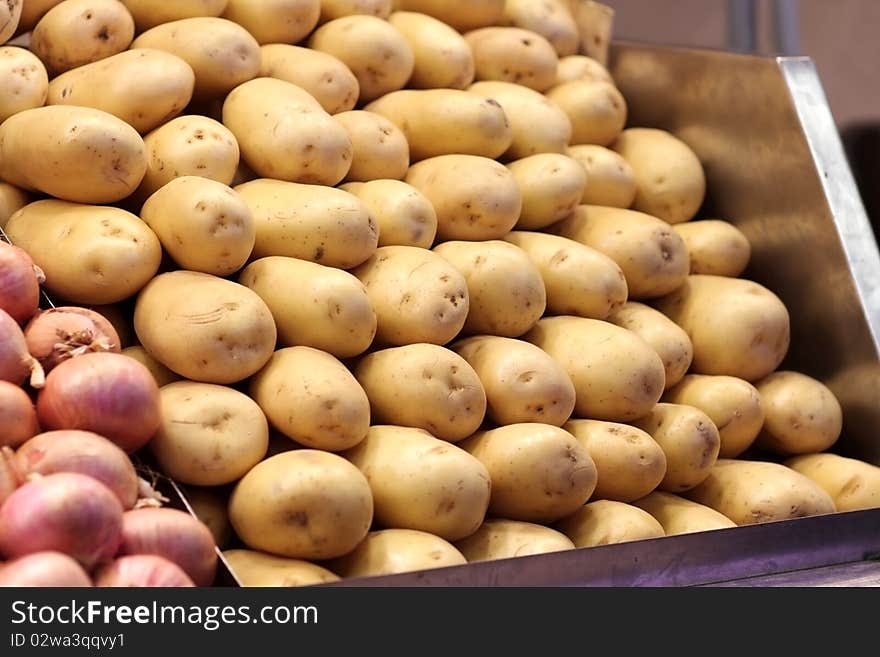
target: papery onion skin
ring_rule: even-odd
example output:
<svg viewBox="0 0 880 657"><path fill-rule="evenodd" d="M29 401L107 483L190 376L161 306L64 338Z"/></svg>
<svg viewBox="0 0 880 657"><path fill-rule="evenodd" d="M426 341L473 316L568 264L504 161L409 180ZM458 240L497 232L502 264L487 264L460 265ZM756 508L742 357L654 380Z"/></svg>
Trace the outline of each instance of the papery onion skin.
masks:
<svg viewBox="0 0 880 657"><path fill-rule="evenodd" d="M97 570L94 579L94 586L101 587L195 587L194 583L180 567L165 558L155 555L131 555L118 558Z"/></svg>
<svg viewBox="0 0 880 657"><path fill-rule="evenodd" d="M42 369L37 361L29 354L23 332L18 324L8 313L0 308L0 381L6 381L20 386L31 374L31 384L38 386L42 385Z"/></svg>
<svg viewBox="0 0 880 657"><path fill-rule="evenodd" d="M26 391L19 386L6 381L0 381L0 446L17 447L35 435L39 432L36 410L32 401Z"/></svg>
<svg viewBox="0 0 880 657"><path fill-rule="evenodd" d="M45 551L27 555L6 563L0 567L0 587L92 587L92 582L89 576L75 560L61 552Z"/></svg>
<svg viewBox="0 0 880 657"><path fill-rule="evenodd" d="M22 324L32 317L38 310L41 278L45 279L41 271L37 268L29 255L22 249L0 240L0 308L10 315L18 324Z"/></svg>
<svg viewBox="0 0 880 657"><path fill-rule="evenodd" d="M40 312L31 319L24 331L27 348L31 355L38 359L46 374L63 360L89 353L107 351L121 353L119 336L111 323L97 312L85 308L73 307L59 307Z"/></svg>
<svg viewBox="0 0 880 657"><path fill-rule="evenodd" d="M22 483L20 474L15 464L15 455L10 448L5 446L0 449L0 506Z"/></svg>

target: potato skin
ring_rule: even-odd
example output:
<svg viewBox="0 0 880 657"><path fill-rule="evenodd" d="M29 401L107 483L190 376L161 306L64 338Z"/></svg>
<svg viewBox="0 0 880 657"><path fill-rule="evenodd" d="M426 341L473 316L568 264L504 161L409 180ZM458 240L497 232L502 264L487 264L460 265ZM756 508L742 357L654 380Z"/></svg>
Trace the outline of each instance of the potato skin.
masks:
<svg viewBox="0 0 880 657"><path fill-rule="evenodd" d="M409 167L409 148L404 135L393 123L381 115L364 111L349 111L336 114L333 119L346 129L352 144L352 158L351 165L344 179L346 181L363 182L381 179L403 179Z"/></svg>
<svg viewBox="0 0 880 657"><path fill-rule="evenodd" d="M280 79L299 86L315 98L326 112L332 115L354 109L359 95L359 85L357 79L348 67L338 58L326 53L302 47L280 43L262 45L260 76Z"/></svg>
<svg viewBox="0 0 880 657"><path fill-rule="evenodd" d="M175 0L171 3L166 0L120 0L127 8L134 18L137 30L139 33L161 24L187 18L202 17L220 17L227 5L228 0Z"/></svg>
<svg viewBox="0 0 880 657"><path fill-rule="evenodd" d="M547 0L543 2L536 2L532 0L506 0L504 7L503 22L508 24L540 34L550 42L559 57L575 55L580 47L578 28L568 8L565 0Z"/></svg>
<svg viewBox="0 0 880 657"><path fill-rule="evenodd" d="M880 468L867 462L830 453L822 453L796 456L785 461L784 465L807 477L823 488L832 498L837 511L841 512L880 507Z"/></svg>
<svg viewBox="0 0 880 657"><path fill-rule="evenodd" d="M597 500L585 505L578 511L557 523L555 527L569 538L577 548L621 543L630 541L657 538L665 536L662 526L650 514L635 506L613 500Z"/></svg>
<svg viewBox="0 0 880 657"><path fill-rule="evenodd" d="M344 578L388 575L467 564L466 559L454 546L442 538L426 532L408 529L386 529L371 532L351 553L333 561L330 566Z"/></svg>
<svg viewBox="0 0 880 657"><path fill-rule="evenodd" d="M532 31L515 27L500 27L492 26L469 31L463 35L473 52L475 67L475 80L494 80L519 84L539 92L547 91L555 84L558 61L558 57L552 44L543 36Z"/></svg>
<svg viewBox="0 0 880 657"><path fill-rule="evenodd" d="M691 264L690 270L691 274L705 274L734 277L739 277L745 270L751 257L751 247L749 241L741 231L727 221L705 220L676 224L675 229L684 240L689 252Z"/></svg>
<svg viewBox="0 0 880 657"><path fill-rule="evenodd" d="M3 26L0 30L0 45L11 39L18 29L22 17L24 0L9 0L0 10L0 20Z"/></svg>
<svg viewBox="0 0 880 657"><path fill-rule="evenodd" d="M583 167L576 161L564 155L553 153L540 153L510 162L507 166L514 176L523 199L521 214L515 226L522 230L539 230L567 217L580 203L587 180Z"/></svg>
<svg viewBox="0 0 880 657"><path fill-rule="evenodd" d="M124 348L121 352L125 355L133 358L148 368L159 387L181 380L180 376L173 372L153 357L140 345L135 345Z"/></svg>
<svg viewBox="0 0 880 657"><path fill-rule="evenodd" d="M667 536L706 531L735 527L735 523L725 516L711 508L673 494L659 491L655 491L649 495L632 503L651 514L662 526Z"/></svg>
<svg viewBox="0 0 880 657"><path fill-rule="evenodd" d="M576 80L601 81L614 84L613 79L607 68L595 59L585 55L572 54L560 57L557 69L557 77L556 86Z"/></svg>
<svg viewBox="0 0 880 657"><path fill-rule="evenodd" d="M473 81L475 73L473 55L470 47L461 35L450 26L428 15L414 12L396 11L388 19L389 23L397 29L408 42L414 54L414 69L407 86L416 89L440 88L445 89L466 89Z"/></svg>
<svg viewBox="0 0 880 657"><path fill-rule="evenodd" d="M0 47L0 84L4 90L0 97L0 123L18 112L43 106L47 99L49 80L45 67L38 57L24 48L9 46Z"/></svg>
<svg viewBox="0 0 880 657"><path fill-rule="evenodd" d="M378 229L378 246L411 246L429 249L435 240L437 228L437 214L432 204L425 195L411 185L399 180L383 179L359 183L350 183L340 186L342 190L354 195L361 199L375 219Z"/></svg>
<svg viewBox="0 0 880 657"><path fill-rule="evenodd" d="M341 17L353 15L368 15L377 17L381 19L386 19L391 15L393 0L321 0L321 11L319 25Z"/></svg>
<svg viewBox="0 0 880 657"><path fill-rule="evenodd" d="M306 37L316 27L321 10L321 0L263 0L257 4L251 0L228 0L222 17L242 25L260 44L275 43L295 43Z"/></svg>
<svg viewBox="0 0 880 657"><path fill-rule="evenodd" d="M595 205L608 207L631 208L636 192L635 174L630 164L617 153L603 146L583 144L569 147L567 151L568 156L579 162L585 170L588 183L585 187L581 200L583 205Z"/></svg>
<svg viewBox="0 0 880 657"><path fill-rule="evenodd" d="M248 549L228 549L223 551L223 555L228 563L233 574L241 583L245 587L291 587L306 586L338 581L340 577L323 567L303 560L286 558Z"/></svg>
<svg viewBox="0 0 880 657"><path fill-rule="evenodd" d="M502 519L487 519L474 534L454 544L469 562L473 562L526 556L574 549L574 545L566 536L555 530L538 524Z"/></svg>
<svg viewBox="0 0 880 657"><path fill-rule="evenodd" d="M460 32L499 24L503 17L505 0L469 0L466 12L462 10L461 6L445 0L395 0L395 9L422 13L432 16L450 25Z"/></svg>
<svg viewBox="0 0 880 657"><path fill-rule="evenodd" d="M26 205L31 202L29 195L25 191L5 182L0 182L0 228L5 228L9 219L13 214Z"/></svg>
<svg viewBox="0 0 880 657"><path fill-rule="evenodd" d="M615 142L624 129L628 114L626 102L619 90L612 83L580 79L555 86L546 93L548 99L560 107L569 118L572 126L571 145L592 144L603 146L609 146Z"/></svg>

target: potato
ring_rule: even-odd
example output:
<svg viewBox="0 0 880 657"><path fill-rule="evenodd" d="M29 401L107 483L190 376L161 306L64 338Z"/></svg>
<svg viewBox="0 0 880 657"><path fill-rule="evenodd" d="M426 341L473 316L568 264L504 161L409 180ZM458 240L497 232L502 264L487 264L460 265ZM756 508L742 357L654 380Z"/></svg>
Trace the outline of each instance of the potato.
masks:
<svg viewBox="0 0 880 657"><path fill-rule="evenodd" d="M163 51L146 49L132 49L71 70L54 78L48 88L48 103L54 105L72 105L93 107L117 116L143 134L152 130L178 115L191 101L195 79L192 68L181 58Z"/></svg>
<svg viewBox="0 0 880 657"><path fill-rule="evenodd" d="M239 85L254 78L259 74L261 61L259 43L243 27L226 19L210 16L200 16L163 23L149 29L138 36L131 44L132 48L149 48L167 51L185 60L192 68L195 75L194 98L206 100L223 97Z"/></svg>
<svg viewBox="0 0 880 657"><path fill-rule="evenodd" d="M652 216L629 210L588 205L578 207L572 215L549 228L552 232L574 240L604 253L616 262L625 275L630 299L639 300L663 296L681 287L687 281L689 268L689 256L683 240L668 224Z"/></svg>
<svg viewBox="0 0 880 657"><path fill-rule="evenodd" d="M659 485L666 473L667 462L665 454L660 445L647 433L635 427L623 424L591 420L574 419L564 423L563 428L574 436L587 450L596 466L598 480L591 499L606 499L624 502L631 502L647 495Z"/></svg>
<svg viewBox="0 0 880 657"><path fill-rule="evenodd" d="M366 439L344 454L367 478L373 495L376 521L380 526L425 531L450 541L459 540L475 532L482 523L489 503L491 484L488 471L477 459L458 447L435 437L421 429L388 425L377 425L370 428Z"/></svg>
<svg viewBox="0 0 880 657"><path fill-rule="evenodd" d="M182 19L200 17L220 17L227 5L228 0L175 0L171 3L167 0L120 0L133 16L138 32L142 32L163 23L167 23Z"/></svg>
<svg viewBox="0 0 880 657"><path fill-rule="evenodd" d="M530 343L509 338L493 336L477 336L458 341L451 348L473 368L486 394L488 416L498 425L534 422L560 426L569 418L574 408L575 394L572 382L561 366L548 355Z"/></svg>
<svg viewBox="0 0 880 657"><path fill-rule="evenodd" d="M0 108L0 123L18 112L43 106L47 100L48 76L44 65L35 55L24 48L7 46L0 48Z"/></svg>
<svg viewBox="0 0 880 657"><path fill-rule="evenodd" d="M515 83L499 81L484 81L474 83L468 88L469 92L498 102L504 110L511 125L513 136L512 143L503 156L509 159L518 159L541 153L565 153L571 139L572 131L571 123L567 115L557 106L549 101L542 94Z"/></svg>
<svg viewBox="0 0 880 657"><path fill-rule="evenodd" d="M37 23L31 35L30 48L42 61L50 73L57 74L122 52L132 44L135 28L133 18L124 5L116 0L67 0L50 9Z"/></svg>
<svg viewBox="0 0 880 657"><path fill-rule="evenodd" d="M608 62L612 28L615 12L613 8L594 0L566 0L572 15L578 27L580 38L580 51L585 55L595 59L605 67Z"/></svg>
<svg viewBox="0 0 880 657"><path fill-rule="evenodd" d="M667 536L706 531L733 527L737 525L727 517L711 508L686 499L677 495L656 491L632 504L651 514L661 525Z"/></svg>
<svg viewBox="0 0 880 657"><path fill-rule="evenodd" d="M391 13L393 4L392 0L321 0L320 24L339 18L352 15L370 15L383 19L387 19Z"/></svg>
<svg viewBox="0 0 880 657"><path fill-rule="evenodd" d="M266 418L257 403L241 392L225 386L187 381L166 384L160 390L162 421L157 432L149 443L149 448L164 473L181 483L202 486L216 486L236 482L265 457L268 445L268 426Z"/></svg>
<svg viewBox="0 0 880 657"><path fill-rule="evenodd" d="M564 0L545 0L538 2L531 0L505 0L503 19L504 24L511 25L540 34L550 42L559 57L576 55L580 47L578 28Z"/></svg>
<svg viewBox="0 0 880 657"><path fill-rule="evenodd" d="M596 250L560 236L526 231L512 231L504 239L522 249L539 269L545 286L547 300L546 304L548 312L559 315L572 315L596 319L603 319L626 303L628 293L626 280L621 269L611 258Z"/></svg>
<svg viewBox="0 0 880 657"><path fill-rule="evenodd" d="M30 32L45 13L55 6L61 3L64 0L22 0L18 3L20 6L20 17L18 23L17 32L21 33ZM13 8L13 14L17 9Z"/></svg>
<svg viewBox="0 0 880 657"><path fill-rule="evenodd" d="M23 207L10 218L4 229L12 242L26 251L46 275L45 289L50 294L74 304L106 304L118 302L137 293L157 272L161 259L161 244L147 225L134 215L115 207L82 205L49 199L34 202Z"/></svg>
<svg viewBox="0 0 880 657"><path fill-rule="evenodd" d="M218 488L209 488L186 486L184 492L185 498L197 518L208 527L217 546L222 549L229 545L232 539L232 529L228 516L228 496Z"/></svg>
<svg viewBox="0 0 880 657"><path fill-rule="evenodd" d="M248 205L235 191L220 182L195 176L182 176L173 180L149 197L142 208L140 216L157 235L165 250L181 268L221 276L227 276L239 270L249 258L255 242L255 228L254 219Z"/></svg>
<svg viewBox="0 0 880 657"><path fill-rule="evenodd" d="M230 499L229 516L236 533L249 548L296 559L327 559L341 556L353 550L369 532L373 516L373 500L368 482L359 470L341 456L317 450L304 449L282 453L265 460L248 472L237 485Z"/></svg>
<svg viewBox="0 0 880 657"><path fill-rule="evenodd" d="M810 479L823 488L832 498L836 510L840 512L880 507L880 468L867 462L830 453L798 455L786 461L785 465Z"/></svg>
<svg viewBox="0 0 880 657"><path fill-rule="evenodd" d="M0 182L0 229L4 228L12 215L30 202L29 196L25 191L5 182Z"/></svg>
<svg viewBox="0 0 880 657"><path fill-rule="evenodd" d="M473 81L475 73L473 56L470 46L459 33L445 23L425 14L412 12L394 12L388 19L390 24L400 32L408 43L414 54L414 68L407 87L417 89L466 89Z"/></svg>
<svg viewBox="0 0 880 657"><path fill-rule="evenodd" d="M293 84L273 78L259 78L240 85L229 94L223 104L223 124L236 136L245 162L262 177L294 182L333 186L342 180L348 172L352 161L352 142L345 128L334 121L308 93Z"/></svg>
<svg viewBox="0 0 880 657"><path fill-rule="evenodd" d="M264 412L273 427L298 443L307 447L329 451L341 451L357 445L365 436L370 423L370 407L367 395L346 367L331 354L309 347L297 346L277 350L265 366L250 381L250 394Z"/></svg>
<svg viewBox="0 0 880 657"><path fill-rule="evenodd" d="M348 67L339 59L326 53L297 46L276 43L262 46L260 76L275 78L297 85L314 97L328 114L334 114L350 110L355 107L359 94L359 85L357 79Z"/></svg>
<svg viewBox="0 0 880 657"><path fill-rule="evenodd" d="M757 283L742 279L704 275L691 275L679 289L657 300L654 306L686 331L690 337L694 348L693 373L733 376L752 382L765 377L779 366L787 352L790 340L790 322L787 308L774 293Z"/></svg>
<svg viewBox="0 0 880 657"><path fill-rule="evenodd" d="M407 246L387 246L378 248L373 256L352 272L365 286L378 319L376 337L379 342L390 345L403 345L423 342L442 345L453 339L463 328L469 309L468 287L464 276L443 257L425 249Z"/></svg>
<svg viewBox="0 0 880 657"><path fill-rule="evenodd" d="M341 189L360 198L375 219L378 229L378 247L397 245L430 248L436 236L437 226L437 216L433 206L426 196L413 186L398 180L384 179L369 181L365 183L350 183L340 186Z"/></svg>
<svg viewBox="0 0 880 657"><path fill-rule="evenodd" d="M396 28L383 19L365 15L351 15L332 20L317 29L311 36L308 43L310 48L333 55L345 63L352 71L359 83L361 103L368 103L390 92L401 89L405 86L414 68L414 53L408 42Z"/></svg>
<svg viewBox="0 0 880 657"><path fill-rule="evenodd" d="M272 355L276 340L276 329L269 309L256 293L236 283L207 274L180 270L158 275L142 290L137 299L134 312L134 325L137 336L144 348L157 360L173 371L188 379L207 383L228 384L243 380L260 370Z"/></svg>
<svg viewBox="0 0 880 657"><path fill-rule="evenodd" d="M573 543L563 534L547 527L532 523L499 519L491 519L485 521L474 534L456 543L456 547L469 562L484 561L526 556L574 549Z"/></svg>
<svg viewBox="0 0 880 657"><path fill-rule="evenodd" d="M614 80L606 68L598 61L585 55L573 54L560 57L557 68L557 86L571 81L580 80L599 81L614 84Z"/></svg>
<svg viewBox="0 0 880 657"><path fill-rule="evenodd" d="M678 383L688 371L693 358L693 347L686 332L660 312L645 304L629 301L608 316L607 321L633 332L654 348L663 361L665 372L665 388L667 389Z"/></svg>
<svg viewBox="0 0 880 657"><path fill-rule="evenodd" d="M123 348L122 353L136 360L147 367L159 387L181 380L181 377L170 370L152 356L140 345Z"/></svg>
<svg viewBox="0 0 880 657"><path fill-rule="evenodd" d="M631 332L600 320L564 316L543 318L524 338L542 349L562 365L569 375L576 389L575 415L579 417L620 422L630 421L648 414L659 399L664 387L664 369L661 359L647 343Z"/></svg>
<svg viewBox="0 0 880 657"><path fill-rule="evenodd" d="M445 0L394 0L394 8L400 10L423 13L434 17L451 26L460 32L499 24L502 19L505 0L469 0L465 6Z"/></svg>
<svg viewBox="0 0 880 657"><path fill-rule="evenodd" d="M39 191L59 199L81 203L112 203L127 197L137 188L146 170L146 154L143 140L133 128L116 117L100 110L80 107L48 106L19 112L0 124L0 179L27 190Z"/></svg>
<svg viewBox="0 0 880 657"><path fill-rule="evenodd" d="M635 175L630 164L615 152L602 146L585 144L570 147L567 151L568 156L579 162L585 170L587 180L581 200L581 204L623 208L628 208L632 205L636 191Z"/></svg>
<svg viewBox="0 0 880 657"><path fill-rule="evenodd" d="M295 43L306 37L316 27L321 11L321 0L262 0L258 3L251 0L228 0L226 8L222 16L244 27L260 44L275 43Z"/></svg>
<svg viewBox="0 0 880 657"><path fill-rule="evenodd" d="M590 547L663 537L665 534L662 526L647 512L637 507L621 502L609 500L598 500L585 505L575 513L556 524L556 528L570 539L577 548Z"/></svg>
<svg viewBox="0 0 880 657"><path fill-rule="evenodd" d="M675 229L684 240L690 254L690 273L695 274L703 274L738 277L745 271L751 256L751 245L743 233L733 225L721 220L703 220L674 225Z"/></svg>
<svg viewBox="0 0 880 657"><path fill-rule="evenodd" d="M344 127L351 141L353 152L350 169L343 180L361 182L383 179L402 179L407 173L409 166L409 147L403 132L393 123L381 115L365 111L350 111L336 114L333 119Z"/></svg>
<svg viewBox="0 0 880 657"><path fill-rule="evenodd" d="M522 208L516 227L522 230L540 230L568 216L580 202L587 179L584 169L578 162L564 155L553 153L542 153L522 158L506 165L513 175L522 196Z"/></svg>
<svg viewBox="0 0 880 657"><path fill-rule="evenodd" d="M459 444L486 467L492 481L489 511L493 515L514 520L545 523L559 519L576 511L591 497L597 481L596 467L588 452L571 434L556 426L538 423L517 423L491 430L478 432Z"/></svg>
<svg viewBox="0 0 880 657"><path fill-rule="evenodd" d="M488 158L470 155L444 155L421 161L411 166L404 180L424 194L434 206L438 219L437 240L465 240L480 241L500 239L512 229L518 219L522 205L522 197L513 174L506 167Z"/></svg>
<svg viewBox="0 0 880 657"><path fill-rule="evenodd" d="M765 419L756 443L759 447L782 456L791 456L823 451L831 447L839 438L842 428L842 409L833 392L821 382L802 373L791 371L776 371L755 384L765 413Z"/></svg>
<svg viewBox="0 0 880 657"><path fill-rule="evenodd" d="M426 532L408 529L387 529L370 532L367 536L352 552L332 562L330 566L344 578L388 575L467 564L465 557L451 544L442 538Z"/></svg>
<svg viewBox="0 0 880 657"><path fill-rule="evenodd" d="M719 458L736 458L753 444L764 422L764 411L758 390L751 384L744 380L728 376L715 376L688 374L676 385L665 392L662 398L664 402L693 406L706 413L718 429L721 441Z"/></svg>
<svg viewBox="0 0 880 657"><path fill-rule="evenodd" d="M374 253L378 240L376 223L366 206L356 197L341 190L315 185L308 185L268 179L259 179L234 187L250 208L255 220L256 239L252 257L281 256L294 257L348 270L362 263Z"/></svg>
<svg viewBox="0 0 880 657"><path fill-rule="evenodd" d="M521 248L503 241L494 240L482 242L448 241L433 248L434 252L442 256L464 275L468 290L469 310L463 331L469 334L488 334L507 337L517 337L529 330L542 316L546 307L546 294L540 272Z"/></svg>
<svg viewBox="0 0 880 657"><path fill-rule="evenodd" d="M688 499L710 507L721 513L738 525L746 525L836 512L833 500L820 486L807 477L781 464L761 461L745 461L733 459L719 459L706 479L700 485L684 494Z"/></svg>
<svg viewBox="0 0 880 657"><path fill-rule="evenodd" d="M579 79L556 86L547 92L547 98L561 108L569 118L572 126L571 145L590 144L608 146L616 141L625 127L628 113L625 99L612 83Z"/></svg>
<svg viewBox="0 0 880 657"><path fill-rule="evenodd" d="M364 109L383 115L397 125L404 132L410 147L410 157L413 162L441 155L460 154L481 156L493 159L502 155L511 146L513 134L508 117L497 101L482 98L466 91L454 89L430 89L426 90L404 90L390 93L367 105Z"/></svg>
<svg viewBox="0 0 880 657"><path fill-rule="evenodd" d="M519 84L542 93L555 85L558 61L558 57L553 46L546 38L532 31L515 27L501 27L494 26L481 28L467 32L464 37L473 52L476 80L495 80Z"/></svg>
<svg viewBox="0 0 880 657"><path fill-rule="evenodd" d="M308 346L325 351L339 358L346 358L358 355L367 350L372 342L376 331L377 319L366 290L361 282L348 272L299 259L280 256L261 258L250 263L239 276L238 281L256 292L270 308L277 327L279 344L283 346Z"/></svg>
<svg viewBox="0 0 880 657"><path fill-rule="evenodd" d="M240 549L224 550L223 555L236 579L245 587L294 587L314 585L338 581L340 577L323 567L303 560L280 557L254 550Z"/></svg>

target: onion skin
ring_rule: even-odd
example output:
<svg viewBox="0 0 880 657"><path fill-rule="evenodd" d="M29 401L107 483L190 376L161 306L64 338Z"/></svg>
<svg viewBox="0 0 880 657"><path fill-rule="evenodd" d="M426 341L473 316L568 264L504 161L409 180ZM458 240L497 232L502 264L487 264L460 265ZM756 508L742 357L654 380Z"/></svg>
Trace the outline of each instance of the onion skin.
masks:
<svg viewBox="0 0 880 657"><path fill-rule="evenodd" d="M162 557L154 555L131 555L121 557L102 567L95 573L94 584L99 587L195 587L194 583L182 569L172 562Z"/></svg>
<svg viewBox="0 0 880 657"><path fill-rule="evenodd" d="M159 389L149 370L141 363L119 353L104 352L86 354L64 361L54 368L46 378L45 386L39 393L36 406L39 423L44 430L77 429L94 432L107 438L128 453L132 453L145 445L157 431L160 423Z"/></svg>
<svg viewBox="0 0 880 657"><path fill-rule="evenodd" d="M126 512L123 517L122 540L118 555L149 554L161 556L175 563L182 568L197 586L207 586L213 583L217 567L217 557L213 536L206 526L188 513L171 508L146 508Z"/></svg>
<svg viewBox="0 0 880 657"><path fill-rule="evenodd" d="M21 476L15 464L15 455L9 447L2 447L0 450L0 505L21 485Z"/></svg>
<svg viewBox="0 0 880 657"><path fill-rule="evenodd" d="M89 576L75 560L68 556L59 552L45 551L27 555L6 563L0 569L0 587L92 587L92 582Z"/></svg>
<svg viewBox="0 0 880 657"><path fill-rule="evenodd" d="M41 271L34 263L30 256L22 249L4 242L0 241L0 308L10 315L18 324L22 324L31 318L38 310L40 290L40 283L46 279Z"/></svg>
<svg viewBox="0 0 880 657"><path fill-rule="evenodd" d="M17 447L35 435L39 432L36 410L28 394L21 387L6 381L0 381L0 446Z"/></svg>
<svg viewBox="0 0 880 657"><path fill-rule="evenodd" d="M6 381L20 386L31 375L31 384L35 387L40 387L43 382L43 371L37 360L32 357L28 351L23 333L17 322L6 312L0 308L0 381Z"/></svg>
<svg viewBox="0 0 880 657"><path fill-rule="evenodd" d="M62 361L88 353L109 351L117 353L121 352L119 336L111 323L97 312L85 308L71 307L59 307L40 312L30 320L24 331L28 352L39 361L46 374Z"/></svg>
<svg viewBox="0 0 880 657"><path fill-rule="evenodd" d="M60 430L42 433L25 442L16 452L17 471L26 477L34 473L45 475L61 472L73 472L89 476L101 482L116 495L125 510L133 508L138 498L138 477L132 462L124 451L107 439L95 433L78 430Z"/></svg>
<svg viewBox="0 0 880 657"><path fill-rule="evenodd" d="M58 473L34 479L22 485L7 498L0 510L0 552L11 559L42 551L58 551L72 557L88 570L101 563L110 560L117 551L121 538L123 508L115 495L105 485L90 477L76 473Z"/></svg>

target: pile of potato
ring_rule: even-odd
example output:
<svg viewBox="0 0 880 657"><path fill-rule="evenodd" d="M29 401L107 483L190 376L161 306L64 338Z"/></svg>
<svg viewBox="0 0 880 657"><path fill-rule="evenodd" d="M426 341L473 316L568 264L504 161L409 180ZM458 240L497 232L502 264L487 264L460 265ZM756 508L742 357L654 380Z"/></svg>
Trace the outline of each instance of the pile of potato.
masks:
<svg viewBox="0 0 880 657"><path fill-rule="evenodd" d="M148 366L161 386L162 423L148 448L163 471L188 487L194 510L213 530L234 572L245 585L299 585L533 554L880 505L880 468L828 452L842 432L841 406L823 382L781 367L789 345L789 313L775 293L744 277L751 245L734 224L698 216L707 190L701 162L686 144L664 130L627 126L627 104L605 67L613 10L590 0L176 0L11 0L1 42L20 33L0 56L0 227L42 267L52 298L101 309L116 320L129 354Z"/></svg>

